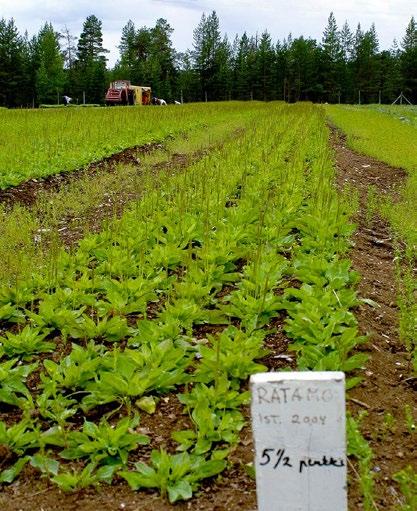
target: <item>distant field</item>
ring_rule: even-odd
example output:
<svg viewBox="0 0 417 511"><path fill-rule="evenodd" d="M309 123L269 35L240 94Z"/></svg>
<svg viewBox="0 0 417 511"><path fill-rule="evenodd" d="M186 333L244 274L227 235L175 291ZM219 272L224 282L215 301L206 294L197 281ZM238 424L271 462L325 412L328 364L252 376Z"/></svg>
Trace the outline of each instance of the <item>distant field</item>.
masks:
<svg viewBox="0 0 417 511"><path fill-rule="evenodd" d="M389 115L399 120L404 123L410 123L417 126L417 106L413 105L370 105L365 108L368 108Z"/></svg>
<svg viewBox="0 0 417 511"><path fill-rule="evenodd" d="M91 109L74 108L49 110L0 110L0 189L14 186L28 179L47 176L55 173L75 169L129 147L162 140L168 136L191 130L203 126L211 126L228 118L232 124L234 119L249 115L253 111L267 109L266 105L255 102L243 109L238 102L226 103L213 103L209 105L199 104L162 107L126 107Z"/></svg>
<svg viewBox="0 0 417 511"><path fill-rule="evenodd" d="M352 148L394 166L403 168L409 171L417 170L417 125L416 127L417 112L416 108L383 106L375 105L367 107L328 105L326 110L331 120L347 134L348 141ZM408 119L406 123L401 117Z"/></svg>

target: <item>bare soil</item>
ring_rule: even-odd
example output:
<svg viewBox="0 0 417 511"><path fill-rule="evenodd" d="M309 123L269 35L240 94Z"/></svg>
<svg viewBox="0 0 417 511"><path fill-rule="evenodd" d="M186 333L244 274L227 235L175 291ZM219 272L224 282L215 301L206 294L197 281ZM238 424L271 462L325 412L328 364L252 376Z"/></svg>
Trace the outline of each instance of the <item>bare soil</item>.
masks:
<svg viewBox="0 0 417 511"><path fill-rule="evenodd" d="M363 431L375 453L374 468L376 479L376 509L391 510L398 509L398 489L392 481L392 474L410 464L416 467L417 453L413 440L405 425L404 404L416 405L416 395L410 377L410 358L399 338L392 238L388 225L380 218L375 218L370 226L366 222L366 197L368 186L374 184L382 194L394 194L405 177L405 173L364 156L358 155L346 147L344 138L333 131L332 142L336 156L339 186L352 185L358 189L360 197L360 210L356 218L358 228L353 239L354 245L350 254L354 268L363 276L358 290L362 297L371 298L380 305L376 308L364 304L356 311L361 333L369 335L369 342L362 349L369 353L364 382L349 393L349 409L354 414L365 409L368 415L363 421ZM138 511L166 511L174 509L153 491L135 493L120 479L111 486L105 485L66 495L28 466L16 482L4 488L0 501L3 511L59 511L112 511L117 510ZM250 428L246 427L242 432L240 443L230 457L230 467L217 479L206 483L192 501L175 505L178 511L192 510L201 511L251 511L256 509L256 488L245 467L253 458L253 448ZM188 418L183 415L183 408L175 395L171 394L161 400L154 415L143 415L140 428L151 437L151 445L139 454L146 459L151 448L157 448L162 445L170 445L171 430L187 426ZM266 337L266 344L272 353L262 361L271 370L294 365L294 357L288 350L288 340L283 331L283 316L274 322L276 333ZM354 463L351 467L349 494L350 511L363 510ZM388 411L397 419L395 433L384 428L384 415Z"/></svg>

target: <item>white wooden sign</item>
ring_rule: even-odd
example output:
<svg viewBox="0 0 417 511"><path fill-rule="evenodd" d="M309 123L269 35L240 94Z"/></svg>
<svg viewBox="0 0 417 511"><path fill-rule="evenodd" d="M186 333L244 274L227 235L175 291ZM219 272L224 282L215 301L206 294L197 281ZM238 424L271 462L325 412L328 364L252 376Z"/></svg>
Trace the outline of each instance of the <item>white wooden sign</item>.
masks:
<svg viewBox="0 0 417 511"><path fill-rule="evenodd" d="M264 373L253 375L250 380L252 397L252 424L255 446L255 461L258 507L259 511L347 511L346 465L345 410L345 377L343 372L281 372L279 373Z"/></svg>

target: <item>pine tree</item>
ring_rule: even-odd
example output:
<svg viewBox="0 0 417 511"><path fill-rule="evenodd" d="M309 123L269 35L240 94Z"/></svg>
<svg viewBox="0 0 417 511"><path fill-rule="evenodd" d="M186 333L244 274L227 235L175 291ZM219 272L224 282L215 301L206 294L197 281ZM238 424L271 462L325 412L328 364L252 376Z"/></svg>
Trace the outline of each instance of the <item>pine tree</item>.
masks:
<svg viewBox="0 0 417 511"><path fill-rule="evenodd" d="M396 41L394 40L393 48L389 51L384 51L380 53L379 58L380 62L381 78L380 88L381 92L381 103L392 103L398 96L402 88L402 81L399 50Z"/></svg>
<svg viewBox="0 0 417 511"><path fill-rule="evenodd" d="M339 38L343 61L347 63L352 60L354 51L354 37L349 25L346 20L339 34Z"/></svg>
<svg viewBox="0 0 417 511"><path fill-rule="evenodd" d="M275 98L280 99L286 101L288 100L288 88L289 54L289 47L285 38L282 43L278 41L275 48L275 70L274 74L275 88Z"/></svg>
<svg viewBox="0 0 417 511"><path fill-rule="evenodd" d="M213 90L214 98L218 100L226 100L231 99L232 91L232 48L226 35L223 39L218 47L215 56L215 65L216 73L213 78Z"/></svg>
<svg viewBox="0 0 417 511"><path fill-rule="evenodd" d="M36 73L39 66L37 50L37 37L35 36L30 39L26 31L22 40L23 44L22 49L23 73L20 90L22 97L22 105L30 107L34 107L37 103L36 92Z"/></svg>
<svg viewBox="0 0 417 511"><path fill-rule="evenodd" d="M200 100L200 86L198 74L193 65L193 57L190 51L188 51L177 55L178 76L177 84L179 93L178 100L182 97L184 101L188 102Z"/></svg>
<svg viewBox="0 0 417 511"><path fill-rule="evenodd" d="M343 102L354 102L354 90L353 67L352 63L354 59L354 48L355 38L350 28L350 27L346 20L340 32L339 36L343 62L340 79L341 87L341 93L340 100Z"/></svg>
<svg viewBox="0 0 417 511"><path fill-rule="evenodd" d="M64 68L65 76L64 93L72 97L76 94L77 77L76 74L76 58L77 46L76 48L77 37L73 36L66 25L60 35L62 56L64 60Z"/></svg>
<svg viewBox="0 0 417 511"><path fill-rule="evenodd" d="M144 85L150 85L152 77L149 60L150 60L152 51L152 30L146 27L142 27L137 30L134 43L134 47L132 51L134 55L133 66L130 77L131 81L135 84ZM126 78L123 74L120 78Z"/></svg>
<svg viewBox="0 0 417 511"><path fill-rule="evenodd" d="M61 47L62 45L62 53L64 60L65 68L69 70L73 68L75 62L76 56L76 48L75 44L77 40L77 38L71 34L66 25L60 35L62 42Z"/></svg>

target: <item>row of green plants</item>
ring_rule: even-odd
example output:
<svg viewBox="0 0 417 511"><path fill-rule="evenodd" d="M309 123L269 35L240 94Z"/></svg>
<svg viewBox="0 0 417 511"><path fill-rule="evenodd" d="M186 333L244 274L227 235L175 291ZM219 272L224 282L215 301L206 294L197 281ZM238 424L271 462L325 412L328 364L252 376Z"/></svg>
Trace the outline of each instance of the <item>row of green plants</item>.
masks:
<svg viewBox="0 0 417 511"><path fill-rule="evenodd" d="M221 474L228 466L228 457L235 447L245 422L242 408L250 398L244 386L252 373L268 369L264 339L273 335L276 321L284 321L290 349L296 354L298 368L305 370L345 370L351 374L350 387L358 383L354 371L364 366L364 356L351 353L362 342L351 309L359 303L354 288L357 278L342 255L348 250L350 204L337 195L333 187L333 171L323 112L312 105L272 105L247 132L154 189L99 234L86 236L72 255L62 250L48 272L0 289L0 316L4 330L0 342L0 401L3 409L21 410L19 419L0 423L0 444L6 455L0 474L2 483L11 483L28 463L64 490L70 491L123 477L133 489L156 488L173 503L191 497L205 479ZM175 441L176 453L165 447L152 449L152 438L140 432L144 414L153 414L164 396L175 395L183 406L186 428L173 431L165 443Z"/></svg>
<svg viewBox="0 0 417 511"><path fill-rule="evenodd" d="M0 206L0 237L3 242L0 246L0 283L13 285L17 281L29 278L33 272L48 271L49 262L62 247L81 239L93 229L97 230L110 219L121 214L127 204L138 199L156 186L163 187L166 180L184 167L185 162L190 162L198 159L208 152L221 146L252 123L258 114L258 110L254 109L240 116L221 116L209 127L197 127L175 137L171 137L143 152L139 150L130 152L129 164L103 164L98 172L85 172L73 177L69 183L63 183L58 189L52 188L39 189L36 194L36 201L27 207L19 203Z"/></svg>
<svg viewBox="0 0 417 511"><path fill-rule="evenodd" d="M0 190L17 185L29 179L41 178L64 171L71 171L100 160L124 149L151 143L200 127L211 127L221 120L240 118L268 109L266 105L256 102L242 108L242 103L215 103L208 105L196 104L184 105L179 108L171 106L164 109L150 108L133 108L125 107L104 109L94 108L66 108L31 110L2 110L0 116L2 131L0 158Z"/></svg>

